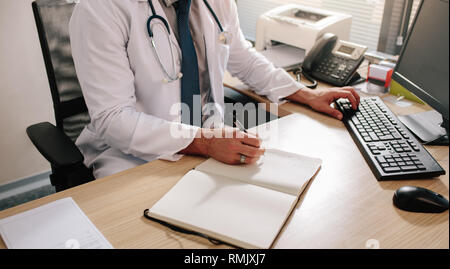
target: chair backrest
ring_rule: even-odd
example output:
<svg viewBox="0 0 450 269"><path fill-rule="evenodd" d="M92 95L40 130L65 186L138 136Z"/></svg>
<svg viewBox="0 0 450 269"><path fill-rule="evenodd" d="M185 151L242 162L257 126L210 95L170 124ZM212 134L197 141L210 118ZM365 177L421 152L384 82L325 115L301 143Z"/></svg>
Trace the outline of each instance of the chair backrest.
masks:
<svg viewBox="0 0 450 269"><path fill-rule="evenodd" d="M69 23L76 0L37 0L32 3L33 11L39 36L52 96L57 127L59 128L70 137L72 141L75 141L83 129L90 121L88 111L81 90L79 82L77 78L71 51L69 32Z"/></svg>

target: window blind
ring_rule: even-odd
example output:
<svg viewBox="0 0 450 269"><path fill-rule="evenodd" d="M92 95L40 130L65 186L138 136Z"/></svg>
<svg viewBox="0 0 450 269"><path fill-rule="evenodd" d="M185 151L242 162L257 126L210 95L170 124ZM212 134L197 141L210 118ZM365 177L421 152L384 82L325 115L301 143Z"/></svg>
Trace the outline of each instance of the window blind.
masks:
<svg viewBox="0 0 450 269"><path fill-rule="evenodd" d="M404 11L404 0L396 0L391 3L393 8L390 10L391 14L386 14L386 16L390 16L389 21L387 32L384 38L386 41L384 45L385 47L381 49L385 52L393 54L397 54L397 40L402 22L402 18Z"/></svg>
<svg viewBox="0 0 450 269"><path fill-rule="evenodd" d="M391 7L384 11L389 13L388 14L384 14L386 22L385 28L382 27L380 41L378 49L385 52L393 54L399 54L401 47L398 46L398 40L399 36L405 9L407 3L406 0L388 0L392 2L389 3ZM421 0L413 0L412 8L409 23L409 27L411 26L417 12Z"/></svg>
<svg viewBox="0 0 450 269"><path fill-rule="evenodd" d="M258 17L265 12L273 8L283 4L294 3L333 11L352 15L353 17L350 35L350 41L368 46L371 49L377 49L378 42L382 20L385 0L237 0L239 17L244 35L250 40L255 40L256 25Z"/></svg>
<svg viewBox="0 0 450 269"><path fill-rule="evenodd" d="M411 15L409 23L409 25L410 27L414 19L418 9L420 2L420 0L413 0L413 4L412 8Z"/></svg>

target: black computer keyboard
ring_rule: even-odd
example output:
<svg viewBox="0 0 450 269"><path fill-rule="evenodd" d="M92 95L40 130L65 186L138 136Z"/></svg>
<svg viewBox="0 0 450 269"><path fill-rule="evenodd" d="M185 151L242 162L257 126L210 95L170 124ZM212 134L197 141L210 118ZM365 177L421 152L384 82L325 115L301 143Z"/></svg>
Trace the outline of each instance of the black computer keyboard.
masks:
<svg viewBox="0 0 450 269"><path fill-rule="evenodd" d="M436 177L445 174L445 171L409 131L387 107L378 96L377 97L361 98L361 102L357 111L353 110L350 103L347 99L341 99L336 102L337 106L344 114L344 122L352 137L368 163L376 177L379 180L411 179Z"/></svg>

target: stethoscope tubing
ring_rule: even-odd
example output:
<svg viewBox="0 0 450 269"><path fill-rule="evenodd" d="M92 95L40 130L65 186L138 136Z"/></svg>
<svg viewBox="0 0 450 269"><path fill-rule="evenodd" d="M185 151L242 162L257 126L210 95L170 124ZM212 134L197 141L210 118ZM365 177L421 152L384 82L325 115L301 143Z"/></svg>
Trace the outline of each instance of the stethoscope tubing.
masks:
<svg viewBox="0 0 450 269"><path fill-rule="evenodd" d="M203 0L204 3L212 15L218 26L221 33L225 32L224 31L223 27L222 27L221 23L216 14L210 5L207 0Z"/></svg>
<svg viewBox="0 0 450 269"><path fill-rule="evenodd" d="M154 6L152 0L148 0L149 5L152 13L147 22L147 30L150 38L151 44L152 49L156 57L157 61L161 68L164 74L168 78L163 80L165 82L173 82L177 80L182 78L183 74L179 73L174 75L170 75L166 68L164 66L161 59L156 46L154 38L154 34L152 29L151 24L153 20L158 20L162 22L165 27L167 31L168 35L167 35L171 53L173 67L175 71L175 59L173 50L173 46L170 40L170 34L171 34L169 25L166 19L161 16L157 14ZM202 0L210 12L217 24L221 34L224 34L224 30L221 23L216 14L210 5L207 0Z"/></svg>

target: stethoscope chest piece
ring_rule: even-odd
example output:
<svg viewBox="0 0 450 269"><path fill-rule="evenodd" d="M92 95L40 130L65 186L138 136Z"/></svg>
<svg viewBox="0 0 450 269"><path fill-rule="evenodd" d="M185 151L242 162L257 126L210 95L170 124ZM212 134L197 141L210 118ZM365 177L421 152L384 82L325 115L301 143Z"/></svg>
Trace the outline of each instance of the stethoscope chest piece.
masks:
<svg viewBox="0 0 450 269"><path fill-rule="evenodd" d="M176 76L176 78L163 78L163 83L169 83L174 82L181 79L183 77L183 73L179 72Z"/></svg>
<svg viewBox="0 0 450 269"><path fill-rule="evenodd" d="M226 31L222 31L219 36L219 42L224 45L229 45L231 42L231 35L230 33Z"/></svg>

